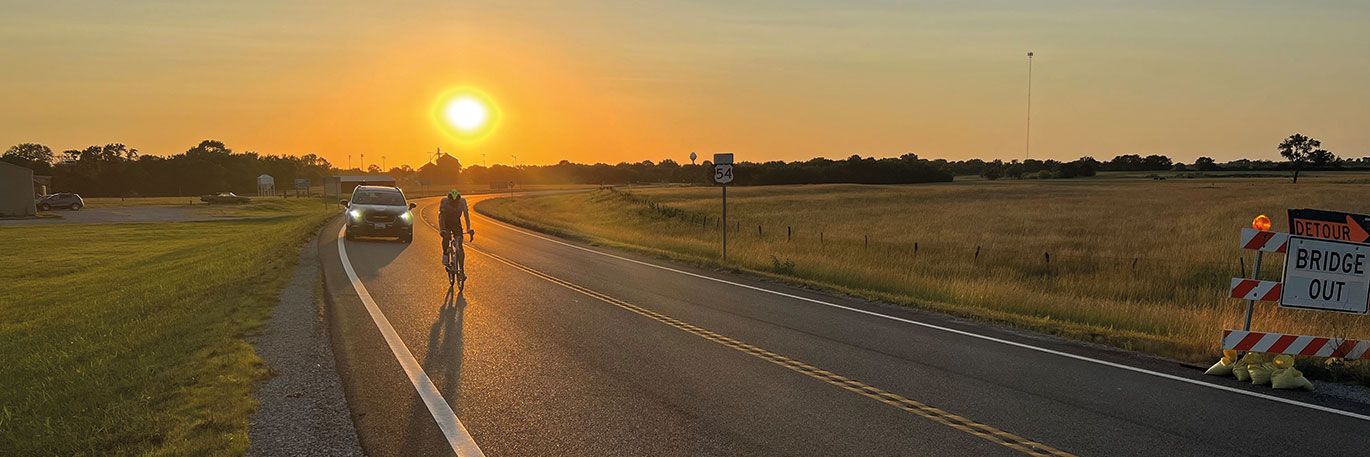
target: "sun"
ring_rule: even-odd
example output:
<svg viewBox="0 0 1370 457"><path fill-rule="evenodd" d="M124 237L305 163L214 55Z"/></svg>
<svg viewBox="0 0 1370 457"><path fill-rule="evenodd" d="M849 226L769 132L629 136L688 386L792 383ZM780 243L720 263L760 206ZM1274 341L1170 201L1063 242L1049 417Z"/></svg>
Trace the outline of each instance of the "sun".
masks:
<svg viewBox="0 0 1370 457"><path fill-rule="evenodd" d="M487 94L468 86L445 92L438 100L434 108L434 118L439 127L455 139L464 142L474 142L485 138L494 130L498 123L500 115L498 108Z"/></svg>

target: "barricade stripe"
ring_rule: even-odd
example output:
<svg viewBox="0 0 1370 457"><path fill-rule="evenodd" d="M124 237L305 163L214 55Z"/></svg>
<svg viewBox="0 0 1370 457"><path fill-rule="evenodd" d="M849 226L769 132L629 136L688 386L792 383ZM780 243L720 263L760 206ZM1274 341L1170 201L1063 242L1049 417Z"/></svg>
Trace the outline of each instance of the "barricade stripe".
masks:
<svg viewBox="0 0 1370 457"><path fill-rule="evenodd" d="M1256 333L1246 333L1241 341L1236 345L1235 349L1246 351L1246 350L1250 350L1260 341L1264 334Z"/></svg>
<svg viewBox="0 0 1370 457"><path fill-rule="evenodd" d="M1301 351L1297 354L1304 356L1312 356L1317 354L1327 343L1327 338L1319 337L1314 337L1310 343Z"/></svg>
<svg viewBox="0 0 1370 457"><path fill-rule="evenodd" d="M1294 335L1280 335L1274 343L1270 347L1267 352L1283 353L1298 337Z"/></svg>

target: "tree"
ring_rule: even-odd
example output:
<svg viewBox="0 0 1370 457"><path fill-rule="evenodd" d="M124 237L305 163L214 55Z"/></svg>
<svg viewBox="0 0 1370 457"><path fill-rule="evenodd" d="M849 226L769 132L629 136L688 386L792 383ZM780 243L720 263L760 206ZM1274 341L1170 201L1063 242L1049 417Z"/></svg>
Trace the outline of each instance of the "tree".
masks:
<svg viewBox="0 0 1370 457"><path fill-rule="evenodd" d="M380 166L375 164L370 164L367 169L367 173L370 174L380 174L382 170Z"/></svg>
<svg viewBox="0 0 1370 457"><path fill-rule="evenodd" d="M1280 143L1277 148L1281 156L1287 159L1291 164L1294 170L1292 179L1292 183L1297 183L1299 173L1305 164L1312 163L1316 165L1324 165L1336 160L1335 155L1328 151L1321 149L1321 141L1298 133L1295 133Z"/></svg>
<svg viewBox="0 0 1370 457"><path fill-rule="evenodd" d="M49 174L53 157L53 153L51 149L44 145L33 143L22 143L10 147L0 158L0 160L17 165L32 169L37 174Z"/></svg>
<svg viewBox="0 0 1370 457"><path fill-rule="evenodd" d="M1197 158L1192 166L1199 171L1214 171L1218 169L1218 166L1213 158L1205 156Z"/></svg>

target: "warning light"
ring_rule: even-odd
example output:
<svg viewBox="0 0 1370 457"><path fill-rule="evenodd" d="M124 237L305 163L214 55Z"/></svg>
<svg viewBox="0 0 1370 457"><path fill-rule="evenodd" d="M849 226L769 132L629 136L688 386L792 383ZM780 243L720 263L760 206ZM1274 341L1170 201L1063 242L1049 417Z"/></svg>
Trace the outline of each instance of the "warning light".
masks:
<svg viewBox="0 0 1370 457"><path fill-rule="evenodd" d="M1272 222L1270 218L1263 214L1254 218L1251 225L1254 229L1262 231L1269 231L1272 226Z"/></svg>

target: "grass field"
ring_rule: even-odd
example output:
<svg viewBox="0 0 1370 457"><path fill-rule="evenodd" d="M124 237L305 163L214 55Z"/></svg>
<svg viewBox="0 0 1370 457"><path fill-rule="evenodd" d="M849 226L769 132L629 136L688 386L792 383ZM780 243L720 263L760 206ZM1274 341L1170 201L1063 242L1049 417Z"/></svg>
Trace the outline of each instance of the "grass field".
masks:
<svg viewBox="0 0 1370 457"><path fill-rule="evenodd" d="M973 182L901 186L824 185L729 188L730 249L727 266L864 296L1005 323L1193 362L1213 362L1221 329L1239 327L1245 304L1225 297L1230 278L1251 267L1251 255L1237 248L1238 233L1256 214L1269 214L1283 231L1286 208L1307 207L1370 212L1370 201L1357 197L1370 187L1361 183L1365 175L1330 175L1302 179L1296 186L1281 178L1121 179ZM719 265L719 188L698 187L568 194L481 202L480 210L508 221L554 233L708 264ZM1253 329L1341 337L1370 337L1370 319L1361 316L1283 309L1265 302L1257 305ZM1366 381L1365 366L1317 374ZM1282 262L1268 255L1262 277L1277 280Z"/></svg>
<svg viewBox="0 0 1370 457"><path fill-rule="evenodd" d="M300 247L337 208L313 199L265 201L233 208L234 214L248 219L200 222L0 227L0 361L0 455L239 455L247 450L247 420L255 405L250 389L267 373L246 338L268 318L279 290L289 278Z"/></svg>

